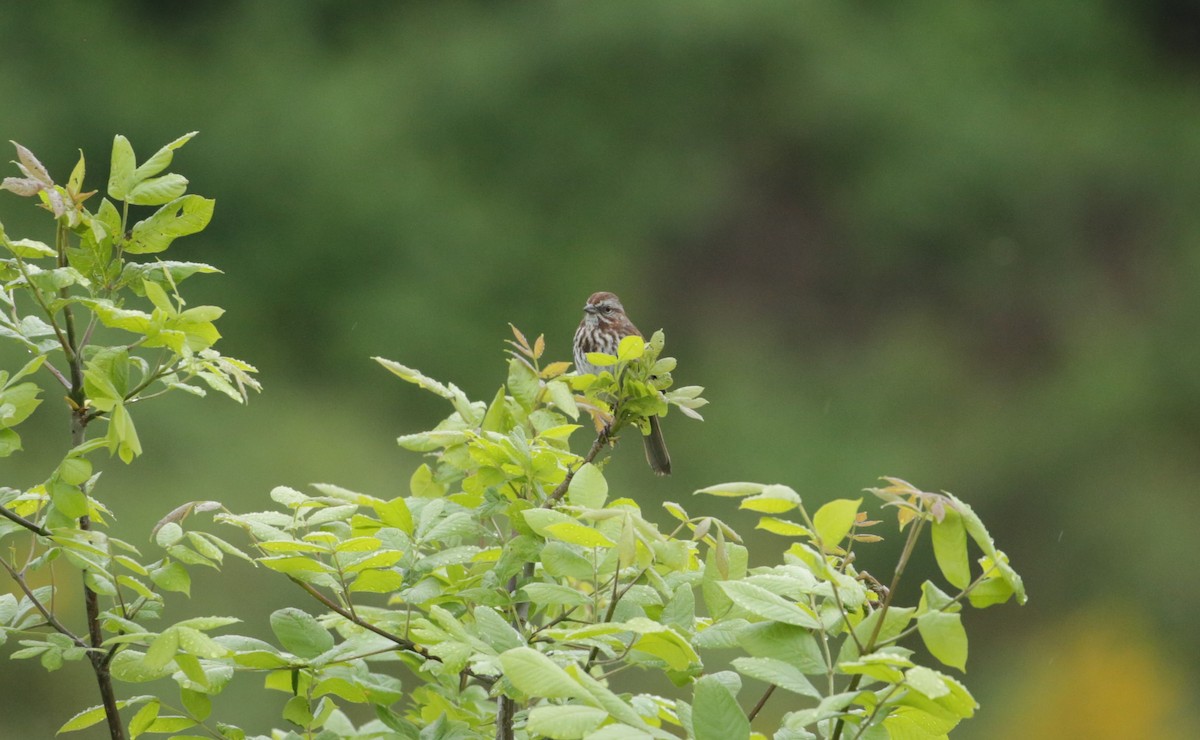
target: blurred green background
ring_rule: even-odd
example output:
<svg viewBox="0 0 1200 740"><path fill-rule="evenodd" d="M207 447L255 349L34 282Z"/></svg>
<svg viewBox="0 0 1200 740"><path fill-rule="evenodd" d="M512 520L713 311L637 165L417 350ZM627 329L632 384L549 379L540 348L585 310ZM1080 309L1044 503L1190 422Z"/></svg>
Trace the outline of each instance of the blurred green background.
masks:
<svg viewBox="0 0 1200 740"><path fill-rule="evenodd" d="M975 506L1026 581L1031 603L967 614L972 643L967 683L984 706L956 738L1185 737L1196 733L1200 675L1194 503L1200 436L1200 8L1187 0L852 3L741 2L162 2L157 1L8 3L0 17L0 137L27 145L62 179L84 148L93 188L104 186L112 135L127 134L141 158L186 131L202 132L175 159L197 193L218 199L213 226L173 247L174 258L211 262L227 274L189 282L191 302L224 305L222 352L257 364L266 390L246 407L176 395L137 410L146 456L128 468L113 460L98 491L121 516L114 531L153 550L147 528L180 502L214 497L244 511L267 508L272 485L329 481L377 495L402 493L419 458L396 448L394 437L428 426L449 409L368 361L382 354L489 399L503 378L507 321L547 338L549 355L565 360L585 296L600 288L617 292L643 331L665 328L679 383L707 386L706 423L673 415L664 422L677 474L654 480L635 449L620 448L609 478L652 511L665 499L705 508L750 532L726 501L692 501L694 488L737 478L791 484L814 506L892 475L957 494ZM0 737L43 738L97 697L90 674L78 663L48 676L36 663L5 663L0 673ZM259 635L271 610L304 599L278 577L234 563L195 582L191 600L171 602L168 617L237 613ZM65 416L50 402L22 430L29 452L0 461L4 485L35 484L65 444ZM259 693L260 678L243 677L219 700L217 712L260 732L276 721L285 696ZM10 235L44 238L46 225L25 201L0 193L0 214ZM896 556L894 535L861 563L885 575ZM784 539L756 539L760 563L778 556ZM914 565L909 590L934 568L928 557ZM35 429L64 445L36 447Z"/></svg>

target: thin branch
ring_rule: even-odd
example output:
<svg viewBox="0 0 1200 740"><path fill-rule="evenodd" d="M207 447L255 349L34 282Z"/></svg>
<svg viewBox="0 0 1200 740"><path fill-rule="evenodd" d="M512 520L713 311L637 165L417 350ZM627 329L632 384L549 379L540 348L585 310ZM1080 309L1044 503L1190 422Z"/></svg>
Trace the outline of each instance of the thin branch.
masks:
<svg viewBox="0 0 1200 740"><path fill-rule="evenodd" d="M619 574L620 570L619 561L616 570L614 573L612 594L610 598L610 603L606 611L604 622L611 622L617 605L620 599L628 589L624 592L618 593L618 589L620 582ZM592 649L586 662L583 667L583 671L587 673L598 656L599 650L599 645L595 645Z"/></svg>
<svg viewBox="0 0 1200 740"><path fill-rule="evenodd" d="M921 516L912 522L910 532L897 565L893 578L880 610L879 618L865 646L867 652L873 651L876 647L876 641L884 624L888 610L896 592L901 578L926 520L926 516ZM839 717L830 740L840 740L844 726L844 717ZM856 691L861 682L862 674L854 674L847 688L848 692Z"/></svg>
<svg viewBox="0 0 1200 740"><path fill-rule="evenodd" d="M947 604L931 611L938 612L944 612L951 606L960 602L965 598L981 583L989 577L992 573L997 571L998 569L994 567L982 573L976 578L964 589L951 599ZM899 641L916 631L918 628L916 624L902 631L895 636L887 640L881 641L880 646L893 644Z"/></svg>
<svg viewBox="0 0 1200 740"><path fill-rule="evenodd" d="M292 581L329 609L351 622L393 642L402 650L413 653L425 660L439 662L443 662L442 658L431 653L425 648L412 641L394 634L363 619L357 617L352 613L309 584L289 576ZM489 685L494 683L494 679L490 677L476 673L468 669L465 673L475 679Z"/></svg>
<svg viewBox="0 0 1200 740"><path fill-rule="evenodd" d="M544 624L534 629L529 638L529 642L531 643L539 640L538 635L542 632L570 619L570 616L579 608L577 604L558 616L548 621Z"/></svg>
<svg viewBox="0 0 1200 740"><path fill-rule="evenodd" d="M46 315L53 330L69 362L73 360L73 351L72 346L60 328L54 314L49 308L41 293L33 284L25 267L23 260L17 258L16 263L22 276L30 287L30 291L36 302Z"/></svg>
<svg viewBox="0 0 1200 740"><path fill-rule="evenodd" d="M88 645L57 619L33 593L27 584L23 576L19 573L4 559L0 557L0 563L47 622L52 627L58 632L66 636L78 647L88 649Z"/></svg>
<svg viewBox="0 0 1200 740"><path fill-rule="evenodd" d="M66 389L70 390L71 386L69 380L56 368L48 361L43 363L43 367L47 369Z"/></svg>
<svg viewBox="0 0 1200 740"><path fill-rule="evenodd" d="M552 508L565 494L574 476L583 465L593 462L609 441L609 430L605 429L599 433L591 448L580 465L569 471L564 479L547 498L543 504L543 508ZM615 437L611 442L615 445Z"/></svg>
<svg viewBox="0 0 1200 740"><path fill-rule="evenodd" d="M777 687L776 685L772 684L766 690L757 703L747 715L748 720L752 722L763 708Z"/></svg>
<svg viewBox="0 0 1200 740"><path fill-rule="evenodd" d="M46 528L19 515L0 504L0 516L3 516L34 533L44 537L50 537L52 533Z"/></svg>

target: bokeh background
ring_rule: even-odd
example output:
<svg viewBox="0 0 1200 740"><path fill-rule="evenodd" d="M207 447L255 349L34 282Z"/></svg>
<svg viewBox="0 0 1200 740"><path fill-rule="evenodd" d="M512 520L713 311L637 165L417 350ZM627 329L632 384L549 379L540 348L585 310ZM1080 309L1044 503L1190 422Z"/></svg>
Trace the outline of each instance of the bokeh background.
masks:
<svg viewBox="0 0 1200 740"><path fill-rule="evenodd" d="M547 338L549 354L565 360L585 296L598 289L617 291L642 330L665 329L681 383L707 386L706 421L665 420L677 474L662 481L647 475L637 450L620 448L610 471L614 486L653 509L664 499L705 507L750 531L726 501L692 501L694 488L736 478L790 484L814 507L893 475L960 495L978 510L1026 580L1031 602L967 614L972 643L967 683L984 706L956 738L1194 737L1200 689L1195 489L1200 473L1200 8L1186 0L1037 0L883 3L713 2L495 3L74 1L7 4L0 14L0 138L22 142L64 179L82 146L89 157L91 184L102 188L113 134L127 134L141 158L187 130L202 132L175 159L197 193L218 199L215 221L205 234L177 242L173 256L219 265L226 275L192 278L191 301L224 305L222 350L258 365L266 391L247 406L177 396L137 409L146 455L130 467L109 464L99 491L122 516L115 533L145 544L149 525L182 501L215 497L245 511L267 508L272 485L329 481L381 496L402 493L418 457L395 447L395 436L424 428L449 410L368 360L383 354L489 399L503 378L507 321ZM89 673L79 664L47 676L37 664L5 662L0 674L0 737L43 738L97 696ZM303 599L280 579L236 563L196 580L191 601L175 600L167 616L238 613L260 635L271 610ZM34 430L67 436L57 404L47 403L26 429L28 452L0 461L2 484L34 484L63 447L34 446ZM285 701L245 676L218 701L218 713L263 732ZM0 193L0 215L12 236L46 227L22 200ZM866 554L865 568L890 574L895 541ZM786 544L767 535L753 543L765 562ZM911 573L933 574L927 557Z"/></svg>

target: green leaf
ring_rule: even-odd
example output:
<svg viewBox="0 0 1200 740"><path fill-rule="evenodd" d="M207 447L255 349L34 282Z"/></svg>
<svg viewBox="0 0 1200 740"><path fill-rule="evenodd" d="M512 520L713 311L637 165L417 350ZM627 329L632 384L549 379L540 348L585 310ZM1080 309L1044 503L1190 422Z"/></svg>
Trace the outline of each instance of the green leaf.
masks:
<svg viewBox="0 0 1200 740"><path fill-rule="evenodd" d="M464 431L450 430L436 430L400 436L397 440L398 444L405 449L417 452L429 452L437 449L455 446L468 441L468 433Z"/></svg>
<svg viewBox="0 0 1200 740"><path fill-rule="evenodd" d="M813 632L802 627L776 622L766 622L746 626L737 632L735 646L740 646L753 657L766 657L785 662L806 674L823 674L827 670L824 654Z"/></svg>
<svg viewBox="0 0 1200 740"><path fill-rule="evenodd" d="M82 711L78 713L60 727L56 734L61 734L66 732L77 731L94 725L102 721L107 717L104 705L98 705ZM124 702L118 702L118 706L124 705Z"/></svg>
<svg viewBox="0 0 1200 740"><path fill-rule="evenodd" d="M949 694L951 690L941 673L923 666L914 666L906 671L905 681L910 687L930 699L937 699Z"/></svg>
<svg viewBox="0 0 1200 740"><path fill-rule="evenodd" d="M553 405L565 413L572 419L578 419L579 415L579 411L571 390L568 384L560 380L552 380L547 383L546 387L548 396Z"/></svg>
<svg viewBox="0 0 1200 740"><path fill-rule="evenodd" d="M963 523L967 532L980 548L986 557L988 564L998 570L1001 576L1011 587L1019 604L1026 604L1027 598L1022 579L1009 564L1006 556L995 547L994 543L982 521L974 512L972 508L964 502L950 494L946 494L954 503L956 508L963 519ZM985 564L985 571L989 568Z"/></svg>
<svg viewBox="0 0 1200 740"><path fill-rule="evenodd" d="M767 516L759 519L756 529L762 529L766 531L785 536L794 536L811 537L812 533L808 528L793 521Z"/></svg>
<svg viewBox="0 0 1200 740"><path fill-rule="evenodd" d="M185 144L199 133L194 131L181 136L161 148L133 171L132 182L139 183L160 173L168 167L172 161L174 151Z"/></svg>
<svg viewBox="0 0 1200 740"><path fill-rule="evenodd" d="M527 583L521 588L531 603L539 607L552 606L570 607L575 606L583 606L589 603L589 597L579 590L561 584L545 583Z"/></svg>
<svg viewBox="0 0 1200 740"><path fill-rule="evenodd" d="M973 607L981 609L1008 601L1014 593L1010 584L1002 578L998 577L983 580L968 593L968 600Z"/></svg>
<svg viewBox="0 0 1200 740"><path fill-rule="evenodd" d="M176 625L179 636L180 647L188 653L200 658L211 659L218 659L226 656L230 652L221 646L205 633L193 628Z"/></svg>
<svg viewBox="0 0 1200 740"><path fill-rule="evenodd" d="M610 690L600 682L586 673L579 672L572 675L578 676L578 680L590 697L588 703L606 710L613 719L664 740L672 740L675 736L662 730L652 727L644 721L631 704ZM635 734L627 734L623 737L641 737Z"/></svg>
<svg viewBox="0 0 1200 740"><path fill-rule="evenodd" d="M381 550L343 567L343 572L347 574L353 574L370 569L379 569L391 567L404 558L404 553L396 550Z"/></svg>
<svg viewBox="0 0 1200 740"><path fill-rule="evenodd" d="M568 521L550 525L545 528L545 533L562 541L586 547L598 547L609 548L615 546L615 542L597 530L574 521Z"/></svg>
<svg viewBox="0 0 1200 740"><path fill-rule="evenodd" d="M270 620L272 630L283 647L298 656L305 658L313 658L333 647L334 637L309 614L297 608L289 607L272 612Z"/></svg>
<svg viewBox="0 0 1200 740"><path fill-rule="evenodd" d="M491 607L483 606L476 606L472 613L475 623L475 630L479 637L499 653L514 648L525 645L521 635L507 620Z"/></svg>
<svg viewBox="0 0 1200 740"><path fill-rule="evenodd" d="M598 367L606 367L616 364L617 360L615 356L600 352L588 352L585 356L588 363Z"/></svg>
<svg viewBox="0 0 1200 740"><path fill-rule="evenodd" d="M410 479L410 491L414 497L423 498L438 498L445 494L445 487L433 480L432 470L427 464L423 464L415 470Z"/></svg>
<svg viewBox="0 0 1200 740"><path fill-rule="evenodd" d="M512 422L507 405L507 397L505 393L506 388L501 385L492 401L488 406L481 424L482 431L489 432L505 433L510 429Z"/></svg>
<svg viewBox="0 0 1200 740"><path fill-rule="evenodd" d="M80 157L72 170L68 180L68 191L75 193L80 193L81 191L86 171L85 157L81 149L80 151Z"/></svg>
<svg viewBox="0 0 1200 740"><path fill-rule="evenodd" d="M793 625L814 629L821 627L820 621L807 609L763 588L744 581L723 581L718 584L730 599L738 606L762 618Z"/></svg>
<svg viewBox="0 0 1200 740"><path fill-rule="evenodd" d="M14 385L16 381L37 371L44 363L46 359L46 355L37 355L26 363L23 367L10 377L8 378L7 383L0 379L0 386ZM0 374L1 379L3 374Z"/></svg>
<svg viewBox="0 0 1200 740"><path fill-rule="evenodd" d="M146 731L152 733L176 733L182 730L195 726L196 722L186 717L180 716L159 716Z"/></svg>
<svg viewBox="0 0 1200 740"><path fill-rule="evenodd" d="M947 737L950 730L957 724L957 720L937 716L911 706L902 706L895 709L883 722L888 738L896 740L941 740Z"/></svg>
<svg viewBox="0 0 1200 740"><path fill-rule="evenodd" d="M902 669L913 665L911 660L900 655L879 652L863 657L856 661L842 662L838 664L839 671L852 675L863 675L887 683L900 683L903 679Z"/></svg>
<svg viewBox="0 0 1200 740"><path fill-rule="evenodd" d="M706 494L725 497L737 497L754 495L762 492L767 487L763 484L748 482L731 482L712 486L695 491L696 494Z"/></svg>
<svg viewBox="0 0 1200 740"><path fill-rule="evenodd" d="M540 706L530 710L527 725L528 732L535 736L542 736L556 740L577 740L589 734L604 720L608 717L608 713L601 709L579 705L565 705L563 706Z"/></svg>
<svg viewBox="0 0 1200 740"><path fill-rule="evenodd" d="M864 619L854 627L854 632L860 643L866 644L870 639L881 617L885 618L876 639L877 644L886 643L899 635L910 623L916 611L914 607L899 607L893 606L885 612L881 610L874 610ZM857 647L853 640L846 640L843 644L839 656L839 661L852 660L856 659L859 655Z"/></svg>
<svg viewBox="0 0 1200 740"><path fill-rule="evenodd" d="M541 391L541 383L533 369L524 360L514 357L509 362L507 386L514 399L526 410L532 409Z"/></svg>
<svg viewBox="0 0 1200 740"><path fill-rule="evenodd" d="M757 679L795 693L821 699L821 694L798 668L788 662L768 657L741 657L733 660L732 665L740 674Z"/></svg>
<svg viewBox="0 0 1200 740"><path fill-rule="evenodd" d="M124 403L117 403L113 408L106 437L109 442L110 450L115 449L122 460L127 464L131 462L133 458L142 454L142 450L138 436L131 417L126 410Z"/></svg>
<svg viewBox="0 0 1200 740"><path fill-rule="evenodd" d="M184 538L184 532L178 523L174 522L167 522L160 527L155 534L155 542L161 547L166 548L179 543Z"/></svg>
<svg viewBox="0 0 1200 740"><path fill-rule="evenodd" d="M239 623L243 620L233 617L221 617L214 616L210 617L197 617L186 619L176 623L176 627L185 627L196 630L209 631Z"/></svg>
<svg viewBox="0 0 1200 740"><path fill-rule="evenodd" d="M179 635L177 629L169 628L160 634L151 642L143 660L144 667L151 671L157 671L168 665L178 651L179 647Z"/></svg>
<svg viewBox="0 0 1200 740"><path fill-rule="evenodd" d="M750 736L750 726L749 721L732 693L720 680L713 676L705 676L696 681L692 710L692 723L695 740L747 740Z"/></svg>
<svg viewBox="0 0 1200 740"><path fill-rule="evenodd" d="M160 705L158 701L151 701L142 707L134 716L130 721L129 728L130 734L132 738L136 738L145 732L158 716Z"/></svg>
<svg viewBox="0 0 1200 740"><path fill-rule="evenodd" d="M789 487L775 484L766 486L761 493L742 500L738 508L769 514L778 514L797 508L801 502L799 494Z"/></svg>
<svg viewBox="0 0 1200 740"><path fill-rule="evenodd" d="M947 508L941 522L933 522L931 536L935 557L941 572L949 583L960 589L964 589L971 583L970 568L967 550L967 534L961 517L956 510Z"/></svg>
<svg viewBox="0 0 1200 740"><path fill-rule="evenodd" d="M558 665L545 655L529 647L520 647L506 651L498 657L505 676L520 691L528 696L555 699L590 699L589 694Z"/></svg>
<svg viewBox="0 0 1200 740"><path fill-rule="evenodd" d="M86 496L77 486L67 484L59 480L49 482L47 488L51 499L56 509L64 515L73 519L77 519L88 514L88 504Z"/></svg>
<svg viewBox="0 0 1200 740"><path fill-rule="evenodd" d="M87 459L76 457L67 457L59 466L57 473L60 480L69 485L76 486L81 485L91 477L92 473L92 465Z"/></svg>
<svg viewBox="0 0 1200 740"><path fill-rule="evenodd" d="M643 356L646 346L645 341L642 337L635 334L631 334L624 337L619 341L617 359L621 362L626 362L637 359Z"/></svg>
<svg viewBox="0 0 1200 740"><path fill-rule="evenodd" d="M586 463L577 470L568 487L567 496L570 504L586 508L597 509L602 508L607 498L608 484L602 472L593 463Z"/></svg>
<svg viewBox="0 0 1200 740"><path fill-rule="evenodd" d="M163 311L169 315L173 315L177 314L176 306L172 303L165 290L157 283L144 279L143 282L143 290L146 296L153 304L157 308Z"/></svg>
<svg viewBox="0 0 1200 740"><path fill-rule="evenodd" d="M107 190L108 195L115 200L124 201L132 185L136 159L131 145L126 137L118 134L114 138L111 160L110 175Z"/></svg>
<svg viewBox="0 0 1200 740"><path fill-rule="evenodd" d="M11 429L5 428L0 428L0 458L8 456L15 452L22 450L22 446L20 437L18 433Z"/></svg>
<svg viewBox="0 0 1200 740"><path fill-rule="evenodd" d="M551 536L548 530L549 526L560 523L575 522L569 515L557 510L541 507L522 510L520 514L531 529L537 534L543 537Z"/></svg>
<svg viewBox="0 0 1200 740"><path fill-rule="evenodd" d="M929 612L916 618L918 630L926 647L932 655L944 664L965 671L968 649L967 635L961 621L961 613Z"/></svg>
<svg viewBox="0 0 1200 740"><path fill-rule="evenodd" d="M41 391L37 385L31 382L16 384L0 390L0 428L16 426L28 418L41 403L41 399L37 398Z"/></svg>
<svg viewBox="0 0 1200 740"><path fill-rule="evenodd" d="M625 623L625 627L638 633L639 637L632 645L633 649L660 658L673 670L682 671L700 663L700 658L688 640L670 627L639 616Z"/></svg>
<svg viewBox="0 0 1200 740"><path fill-rule="evenodd" d="M961 611L961 604L955 602L951 597L936 586L932 581L926 580L921 585L922 594L918 611L918 616L930 611L944 611L952 613Z"/></svg>
<svg viewBox="0 0 1200 740"><path fill-rule="evenodd" d="M207 719L211 715L212 705L211 699L207 694L187 689L181 689L181 700L184 707L193 718L201 722Z"/></svg>
<svg viewBox="0 0 1200 740"><path fill-rule="evenodd" d="M406 501L401 497L397 497L387 502L372 503L373 507L379 516L382 523L386 526L393 527L402 531L409 535L413 534L414 528L413 519Z"/></svg>
<svg viewBox="0 0 1200 740"><path fill-rule="evenodd" d="M813 523L817 534L823 544L827 548L836 547L846 536L854 525L859 506L862 498L854 500L840 499L828 502L819 509L813 517Z"/></svg>
<svg viewBox="0 0 1200 740"><path fill-rule="evenodd" d="M101 411L112 411L117 404L122 402L129 389L130 359L127 351L123 349L105 349L96 353L86 364L84 378L85 390L90 401ZM103 307L97 306L97 314L103 322Z"/></svg>
<svg viewBox="0 0 1200 740"><path fill-rule="evenodd" d="M36 259L56 256L55 250L43 242L29 239L21 239L19 240L5 241L5 245L9 250L13 254L24 259Z"/></svg>
<svg viewBox="0 0 1200 740"><path fill-rule="evenodd" d="M358 575L351 584L349 588L350 592L381 593L390 593L400 589L403 584L403 578L401 574L393 570L368 570Z"/></svg>
<svg viewBox="0 0 1200 740"><path fill-rule="evenodd" d="M190 595L190 575L184 566L177 562L171 562L164 566L151 571L150 578L159 588L165 591L179 592Z"/></svg>
<svg viewBox="0 0 1200 740"><path fill-rule="evenodd" d="M565 543L552 540L547 542L541 553L541 563L547 574L557 578L591 578L594 571L591 561L584 557L573 547Z"/></svg>
<svg viewBox="0 0 1200 740"><path fill-rule="evenodd" d="M168 202L148 218L134 225L130 241L126 244L125 251L132 254L156 253L167 249L176 238L196 233L204 229L211 219L216 201L195 195L187 195Z"/></svg>
<svg viewBox="0 0 1200 740"><path fill-rule="evenodd" d="M186 192L188 181L185 177L177 174L168 174L161 177L147 179L133 186L126 199L131 205L152 206L162 205L180 197Z"/></svg>

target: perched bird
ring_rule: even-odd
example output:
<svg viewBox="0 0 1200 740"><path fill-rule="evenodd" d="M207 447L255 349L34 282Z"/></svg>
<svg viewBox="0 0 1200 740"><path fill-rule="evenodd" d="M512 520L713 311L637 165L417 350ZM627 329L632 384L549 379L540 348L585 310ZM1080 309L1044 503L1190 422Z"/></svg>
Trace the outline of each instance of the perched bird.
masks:
<svg viewBox="0 0 1200 740"><path fill-rule="evenodd" d="M610 292L598 292L590 296L584 307L584 316L574 336L573 352L576 369L581 373L598 374L605 369L587 362L587 354L597 352L617 356L620 340L628 335L644 336L629 319L618 297ZM648 463L657 475L668 475L671 471L671 462L661 430L660 421L657 416L649 416L650 434L642 436Z"/></svg>

